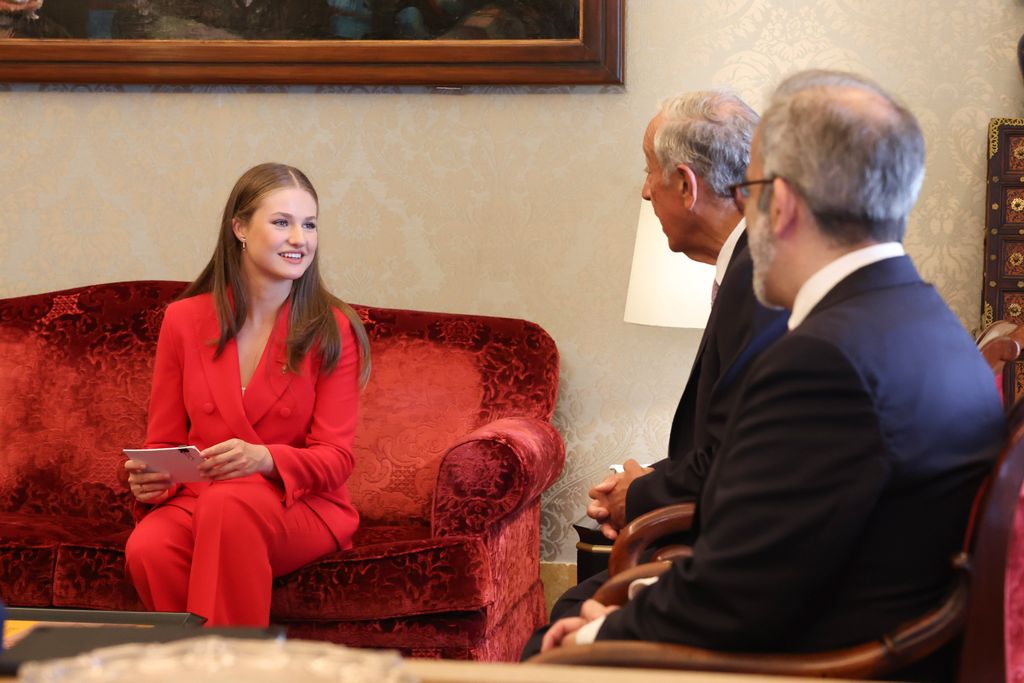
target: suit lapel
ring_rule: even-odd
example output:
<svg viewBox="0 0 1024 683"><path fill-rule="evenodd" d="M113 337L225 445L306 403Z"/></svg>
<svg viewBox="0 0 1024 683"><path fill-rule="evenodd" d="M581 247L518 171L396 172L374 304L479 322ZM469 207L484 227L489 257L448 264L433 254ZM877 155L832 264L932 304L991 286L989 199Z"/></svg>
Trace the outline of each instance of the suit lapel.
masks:
<svg viewBox="0 0 1024 683"><path fill-rule="evenodd" d="M246 389L242 401L248 421L251 425L255 425L286 392L294 375L286 370L286 346L290 305L290 301L286 301L279 311L273 328L256 370ZM235 355L237 366L237 349Z"/></svg>
<svg viewBox="0 0 1024 683"><path fill-rule="evenodd" d="M696 409L697 396L705 354L708 353L708 347L717 333L720 317L730 313L722 313L723 309L729 307L728 294L723 297L721 287L714 301L686 384L675 414L669 436L669 453L688 452L692 444L680 442L693 440L692 422ZM723 284L735 267L739 255L745 252L747 244L747 234L745 230L739 236L732 253L723 278Z"/></svg>
<svg viewBox="0 0 1024 683"><path fill-rule="evenodd" d="M787 331L788 312L779 310L769 309L757 302L752 290L752 264L749 251L746 247L746 233L738 244L730 265L736 263L735 273L742 269L747 274L744 278L742 294L748 305L752 307L750 314L730 323L744 325L743 329L728 333L728 338L741 337L741 344L727 357L719 359L718 379L712 389L712 393L727 389L742 373L751 360Z"/></svg>
<svg viewBox="0 0 1024 683"><path fill-rule="evenodd" d="M232 433L238 438L259 443L259 439L256 435L243 409L238 361L237 346L234 339L229 340L220 356L214 359L216 345L210 341L218 339L220 333L219 324L211 298L211 305L207 314L196 320L196 330L200 344L201 363L210 393L219 412Z"/></svg>
<svg viewBox="0 0 1024 683"><path fill-rule="evenodd" d="M704 352L710 338L714 335L710 332L717 328L719 316L723 315L722 310L725 306L725 302L720 297L716 297L713 303L707 324L698 349L697 359L695 361L695 365L699 362ZM723 276L723 282L720 284L724 285L726 279L734 268L740 254L744 253L747 245L747 235L745 230L740 235L736 243ZM721 285L718 292L721 296Z"/></svg>
<svg viewBox="0 0 1024 683"><path fill-rule="evenodd" d="M699 379L699 369L708 344L719 324L718 320L726 304L722 297L717 297L712 306L707 323L698 348L694 363L694 369L687 383L686 391L690 389L692 381L696 390L696 383ZM723 277L723 284L733 268L738 256L745 251L747 243L747 235L745 230L738 239Z"/></svg>

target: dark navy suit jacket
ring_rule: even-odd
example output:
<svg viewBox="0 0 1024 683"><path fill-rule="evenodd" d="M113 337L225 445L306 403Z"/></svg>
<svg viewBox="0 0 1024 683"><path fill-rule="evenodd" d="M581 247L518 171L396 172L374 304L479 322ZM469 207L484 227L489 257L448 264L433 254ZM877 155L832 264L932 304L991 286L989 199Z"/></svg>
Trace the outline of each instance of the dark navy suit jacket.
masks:
<svg viewBox="0 0 1024 683"><path fill-rule="evenodd" d="M972 499L1004 440L1005 422L991 372L968 335L931 286L922 282L908 258L898 257L868 265L845 278L817 305L799 327L776 342L751 363L698 504L698 535L692 559L678 561L659 581L605 620L597 639L633 639L681 643L717 649L799 651L834 648L872 639L937 605L950 582L950 558L959 550Z"/></svg>

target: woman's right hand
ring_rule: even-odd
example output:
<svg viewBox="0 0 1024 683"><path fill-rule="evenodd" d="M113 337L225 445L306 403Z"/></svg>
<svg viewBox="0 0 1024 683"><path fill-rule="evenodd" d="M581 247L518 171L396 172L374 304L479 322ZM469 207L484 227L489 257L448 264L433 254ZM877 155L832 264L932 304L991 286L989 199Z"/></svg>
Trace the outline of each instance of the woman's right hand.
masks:
<svg viewBox="0 0 1024 683"><path fill-rule="evenodd" d="M128 473L128 481L130 489L135 498L141 503L152 504L162 502L171 496L172 486L170 475L165 472L146 472L146 465L142 462L129 459L123 464Z"/></svg>

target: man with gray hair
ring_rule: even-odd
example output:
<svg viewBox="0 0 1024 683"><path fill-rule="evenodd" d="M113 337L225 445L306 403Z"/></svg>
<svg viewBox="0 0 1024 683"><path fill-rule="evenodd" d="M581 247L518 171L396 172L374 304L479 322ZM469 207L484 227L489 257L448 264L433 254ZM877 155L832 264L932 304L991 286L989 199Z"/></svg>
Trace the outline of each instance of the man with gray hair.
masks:
<svg viewBox="0 0 1024 683"><path fill-rule="evenodd" d="M975 491L995 460L1006 428L992 375L971 339L932 287L922 281L900 244L924 171L924 141L914 116L873 83L849 74L814 71L792 76L777 89L755 135L747 179L733 188L748 221L757 297L765 304L790 309L789 332L751 363L698 503L699 527L692 558L680 560L618 611L589 600L578 619L553 625L545 648L600 639L664 641L732 651L821 651L876 639L939 604L952 578L950 559L959 550Z"/></svg>
<svg viewBox="0 0 1024 683"><path fill-rule="evenodd" d="M758 305L750 293L751 264L742 214L729 189L743 179L749 160L749 146L759 118L747 104L728 90L707 90L684 94L664 101L646 129L643 144L647 173L641 194L645 200L651 201L672 251L685 253L692 260L716 265L713 307L689 378L673 420L667 458L646 469L632 459L625 461L623 473L611 475L592 489L588 514L600 523L605 534L611 540L627 522L652 509L697 498L736 394L735 389L747 361L784 331L785 315Z"/></svg>
<svg viewBox="0 0 1024 683"><path fill-rule="evenodd" d="M784 332L786 313L759 306L751 292L752 266L742 215L729 188L743 179L749 159L749 147L758 118L754 111L736 95L723 89L691 92L665 101L648 125L642 142L647 172L641 196L652 203L672 251L684 253L693 260L716 265L714 302L691 372L672 423L667 458L646 469L633 459L625 461L623 473L611 475L592 489L588 514L600 523L606 536L613 539L622 526L641 514L669 504L692 501L698 498L748 362ZM609 576L602 571L564 594L552 609L552 620L577 615L582 605ZM524 657L537 652L544 628L525 645Z"/></svg>

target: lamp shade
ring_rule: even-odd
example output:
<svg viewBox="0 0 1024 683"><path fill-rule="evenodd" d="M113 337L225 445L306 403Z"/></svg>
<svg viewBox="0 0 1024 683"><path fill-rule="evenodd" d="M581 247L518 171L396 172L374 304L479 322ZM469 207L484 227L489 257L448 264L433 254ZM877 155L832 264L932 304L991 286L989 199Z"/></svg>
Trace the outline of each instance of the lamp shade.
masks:
<svg viewBox="0 0 1024 683"><path fill-rule="evenodd" d="M705 327L711 308L711 294L715 273L714 266L693 261L683 254L670 251L660 222L655 214L651 202L643 200L641 204L624 317L625 322L658 326L701 329Z"/></svg>

